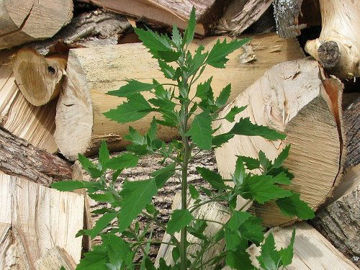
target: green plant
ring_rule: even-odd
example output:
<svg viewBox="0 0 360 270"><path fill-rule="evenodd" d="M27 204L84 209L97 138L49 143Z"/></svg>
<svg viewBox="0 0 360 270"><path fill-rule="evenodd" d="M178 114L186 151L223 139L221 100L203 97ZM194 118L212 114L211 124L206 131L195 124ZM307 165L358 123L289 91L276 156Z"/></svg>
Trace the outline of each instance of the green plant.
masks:
<svg viewBox="0 0 360 270"><path fill-rule="evenodd" d="M294 216L304 219L312 218L314 213L304 202L299 199L299 195L282 187L290 184L293 176L282 165L288 154L290 147L286 147L275 160L271 161L260 151L258 159L239 156L231 179L224 179L216 172L200 167L196 170L212 188L189 186L187 180L189 164L194 157L194 149L209 150L221 146L236 135L261 136L270 140L284 139L285 135L266 127L252 124L248 118L241 118L228 133L214 135L217 129L212 127L213 122L218 119L218 111L226 104L232 87L228 84L215 99L211 86L212 78L196 85L196 91L192 91L207 65L223 69L227 61L227 55L244 45L248 39L217 42L209 52L204 52L204 47L200 46L193 55L187 48L193 38L195 26L195 10L193 10L188 26L183 36L174 25L171 39L165 35L160 35L150 30L136 29L136 33L157 61L164 76L174 82L162 84L155 80L150 83L145 83L135 80L129 80L121 89L107 93L114 96L124 97L128 100L105 114L105 116L120 123L136 121L152 112L156 112L161 118L154 118L147 133L143 136L131 127L126 139L132 143L127 147L128 151L115 157L110 157L106 144L102 143L99 152L99 163L95 164L80 154L79 160L84 168L94 180L89 182L81 181L66 181L53 184L53 187L64 191L85 188L92 199L101 202L107 202L109 206L95 211L102 216L92 229L80 231L77 235L101 236L103 243L86 254L76 269L98 270L107 269L156 269L148 256L150 246L152 242L150 226L140 230L136 218L141 214L171 235L170 245L174 246L172 253L175 265L170 267L161 259L158 269L203 269L223 263L235 269L255 269L246 250L251 242L261 247L261 255L257 258L262 269L276 269L291 264L294 232L289 247L276 251L272 233L264 240L264 229L259 218L237 208L236 200L239 195L251 202L262 204L273 200L285 215ZM167 224L161 224L157 219L158 211L152 203L152 198L177 171L181 176L181 209L173 211ZM139 156L156 153L163 157L164 167L152 173L148 180L123 182L121 191L115 189L114 183L124 169L137 166ZM209 202L220 202L226 205L230 218L215 235L209 236L203 233L209 223L219 221L202 219L193 216L194 210ZM161 125L177 128L181 141L175 140L167 144L156 137L157 125ZM221 241L225 241L225 250L207 261L203 259L204 252ZM201 241L196 254L189 255L187 249L192 243L187 242L187 234L191 234ZM246 108L234 107L224 119L234 123L235 116ZM105 233L102 231L116 218L117 228ZM138 266L133 263L134 256L138 251L142 252L142 259ZM152 93L153 98L146 100L142 94L145 90ZM106 181L105 173L112 170L112 181ZM194 202L191 206L187 205L188 193ZM180 240L175 237L176 232L180 232ZM225 185L228 180L234 185ZM262 172L254 175L254 170Z"/></svg>

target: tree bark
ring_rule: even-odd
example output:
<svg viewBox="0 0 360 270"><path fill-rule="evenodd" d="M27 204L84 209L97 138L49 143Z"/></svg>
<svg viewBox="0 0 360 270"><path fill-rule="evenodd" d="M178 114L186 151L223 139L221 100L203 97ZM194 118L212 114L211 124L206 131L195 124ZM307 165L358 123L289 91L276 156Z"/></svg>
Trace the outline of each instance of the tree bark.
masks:
<svg viewBox="0 0 360 270"><path fill-rule="evenodd" d="M347 155L345 164L345 168L353 167L360 163L360 123L359 119L360 107L360 97L351 102L344 111L344 122L346 133L346 143Z"/></svg>
<svg viewBox="0 0 360 270"><path fill-rule="evenodd" d="M114 150L122 148L126 143L122 137L127 134L130 125L142 132L146 131L154 114L150 114L137 122L121 125L106 118L103 113L118 106L125 99L107 95L107 91L117 89L123 85L125 79L132 78L147 82L154 78L160 82L166 82L158 67L157 61L151 57L146 48L140 44L122 44L122 45L99 48L74 49L70 51L67 69L68 76L64 91L60 96L57 108L55 138L61 152L70 159L75 159L78 153L90 152L98 147L97 143L103 139L112 142L108 145ZM237 52L231 53L227 67L223 70L207 67L199 80L200 82L213 76L212 85L216 96L230 82L233 90L230 100L250 85L270 67L285 60L302 58L303 54L295 40L285 40L278 38L275 34L270 35L254 36L250 44ZM165 140L169 140L177 136L177 132L172 129L160 127L159 136ZM205 49L209 49L216 41L215 37L197 41L191 45L193 50L200 44L205 45Z"/></svg>
<svg viewBox="0 0 360 270"><path fill-rule="evenodd" d="M0 15L0 49L9 48L23 44L31 41L49 38L53 36L65 25L69 23L72 18L73 4L73 0L36 1L38 0L4 0L0 2L0 9L2 12Z"/></svg>
<svg viewBox="0 0 360 270"><path fill-rule="evenodd" d="M342 87L336 79L319 80L321 72L316 61L301 60L286 62L275 66L269 70L257 81L237 97L235 101L223 109L219 114L219 118L223 118L233 106L247 106L246 110L239 114L236 119L243 117L249 117L254 124L264 125L285 133L288 137L283 141L270 141L260 137L236 136L226 144L216 150L216 157L219 170L224 178L229 178L233 172L238 154L257 158L260 149L272 160L279 154L286 145L291 144L290 155L284 164L295 175L290 188L300 193L300 197L316 210L330 196L333 189L341 178L343 159L343 141L341 118L341 107L338 103L341 99ZM284 216L276 206L270 203L263 205L256 205L254 209L257 215L261 217L266 225L275 226L293 222L293 219ZM234 124L223 119L214 124L214 129L220 126L218 134L224 133L230 130Z"/></svg>

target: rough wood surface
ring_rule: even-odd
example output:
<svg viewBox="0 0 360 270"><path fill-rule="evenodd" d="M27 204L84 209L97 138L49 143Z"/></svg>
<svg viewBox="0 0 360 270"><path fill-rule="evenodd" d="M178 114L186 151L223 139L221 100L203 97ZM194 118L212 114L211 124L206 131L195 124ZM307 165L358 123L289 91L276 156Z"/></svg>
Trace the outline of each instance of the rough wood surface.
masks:
<svg viewBox="0 0 360 270"><path fill-rule="evenodd" d="M22 139L16 137L4 129L0 127L0 171L4 172L11 175L20 176L24 177L36 183L48 186L54 181L64 179L70 179L72 172L70 164L64 160L43 150L37 148Z"/></svg>
<svg viewBox="0 0 360 270"><path fill-rule="evenodd" d="M360 237L359 233L360 229L360 204L359 200L360 194L360 165L352 168L345 174L342 184L335 190L334 196L328 205L318 211L315 219L310 222L340 251L356 264L360 268Z"/></svg>
<svg viewBox="0 0 360 270"><path fill-rule="evenodd" d="M56 246L62 248L72 257L75 262L79 262L81 254L81 237L75 238L75 234L83 228L84 196L70 192L60 192L21 178L4 174L0 174L0 205L2 206L0 210L0 223L6 223L11 225L11 228L15 228L19 236L16 236L15 240L21 242L25 252L21 251L25 255L18 258L14 257L15 261L26 259L31 267L27 269L34 269L34 265L36 261L47 254L48 250Z"/></svg>
<svg viewBox="0 0 360 270"><path fill-rule="evenodd" d="M325 238L314 228L306 223L298 223L300 224L285 228L275 228L271 231L273 232L277 250L278 249L286 247L290 241L293 228L296 232L294 247L294 257L291 265L286 267L289 270L318 270L322 269L327 270L327 269L346 270L358 270L358 268L340 252ZM253 263L258 261L254 258L260 254L260 249L253 246L249 251L252 256Z"/></svg>
<svg viewBox="0 0 360 270"><path fill-rule="evenodd" d="M238 115L236 119L243 117L250 117L251 121L259 125L265 125L285 133L288 137L283 141L269 141L260 137L236 136L226 144L216 150L216 157L219 170L223 177L229 178L233 171L237 155L256 157L261 149L272 161L287 144L291 144L290 154L284 165L295 175L290 188L300 193L300 197L307 202L313 209L317 209L331 194L332 189L340 179L343 161L342 146L341 113L341 106L338 106L338 102L341 98L341 88L340 83L334 79L330 79L323 82L319 79L320 71L317 62L308 60L299 60L286 62L275 66L268 71L258 80L241 94L219 114L219 118L224 117L233 106L248 106L246 110ZM255 212L263 219L265 224L273 226L288 223L291 219L283 216L274 204L267 204L255 206ZM214 127L221 125L218 134L229 131L234 124L221 119ZM331 90L335 92L335 97L331 95Z"/></svg>
<svg viewBox="0 0 360 270"><path fill-rule="evenodd" d="M57 152L57 147L53 135L55 131L55 123L56 101L53 101L46 105L41 107L36 107L28 103L20 91L15 81L10 60L11 51L0 52L0 125L8 130L15 135L26 140L32 144L51 153Z"/></svg>
<svg viewBox="0 0 360 270"><path fill-rule="evenodd" d="M117 89L124 84L125 79L137 79L148 82L153 78L164 83L163 75L158 69L158 64L141 44L123 44L115 46L108 46L100 48L92 48L74 49L70 51L67 69L67 82L61 95L57 106L55 138L61 152L66 156L73 159L80 153L84 153L93 147L94 143L103 139L109 140L111 149L120 149L124 144L123 135L127 133L129 124L121 125L106 118L103 113L118 106L125 99L107 95L107 91ZM270 67L285 60L302 58L303 54L300 49L297 41L280 39L274 34L254 36L249 46L230 55L227 67L223 70L207 67L199 81L203 81L209 77L214 76L212 85L216 96L228 83L232 83L232 93L230 100L245 89L265 72ZM142 133L147 129L154 114L150 114L143 119L131 124ZM160 127L159 136L168 140L177 135L175 131L168 128ZM210 38L200 41L196 40L192 45L193 50L202 43L207 49L216 42L216 38Z"/></svg>
<svg viewBox="0 0 360 270"><path fill-rule="evenodd" d="M130 4L127 0L78 0L82 2L91 3L111 11L140 18L164 25L167 25L171 26L175 24L181 29L185 29L193 6L196 8L197 19L198 23L195 30L199 35L204 35L206 30L205 28L212 16L216 16L216 11L219 12L221 5L214 6L215 0L188 0L178 1L170 0L172 1L162 0L132 0Z"/></svg>
<svg viewBox="0 0 360 270"><path fill-rule="evenodd" d="M360 67L359 63L360 59L360 42L356 34L358 31L358 27L360 24L360 6L357 1L347 0L342 1L332 0L320 0L320 5L322 21L322 29L319 38L307 42L305 48L306 51L323 65L329 72L338 76L341 78L351 78L360 76Z"/></svg>
<svg viewBox="0 0 360 270"><path fill-rule="evenodd" d="M64 249L58 247L54 247L47 252L47 254L40 258L35 264L35 266L36 270L59 270L62 266L66 270L75 270L76 266L76 265L73 260L67 253Z"/></svg>
<svg viewBox="0 0 360 270"><path fill-rule="evenodd" d="M0 3L0 10L2 11L0 14L0 49L9 48L35 40L50 38L56 34L63 26L69 23L72 17L73 5L73 0L55 0L49 1L27 0L2 0Z"/></svg>
<svg viewBox="0 0 360 270"><path fill-rule="evenodd" d="M346 132L346 143L347 155L345 165L346 168L358 165L360 162L360 122L359 118L360 110L360 98L357 98L351 102L344 111L343 117L344 121L344 124Z"/></svg>
<svg viewBox="0 0 360 270"><path fill-rule="evenodd" d="M230 33L231 35L238 36L259 19L265 12L269 7L274 0L252 0L248 1L244 0L233 0L229 5L226 10L224 14L217 24L215 31L217 34L221 34Z"/></svg>

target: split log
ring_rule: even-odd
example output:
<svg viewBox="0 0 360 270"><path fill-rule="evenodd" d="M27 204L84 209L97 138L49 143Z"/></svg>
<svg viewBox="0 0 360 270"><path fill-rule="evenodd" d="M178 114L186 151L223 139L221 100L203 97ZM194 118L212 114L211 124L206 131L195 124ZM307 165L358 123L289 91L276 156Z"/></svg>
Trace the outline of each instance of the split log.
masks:
<svg viewBox="0 0 360 270"><path fill-rule="evenodd" d="M55 124L56 102L52 101L47 105L40 107L35 107L28 103L17 86L15 80L12 70L10 58L11 52L4 51L0 53L0 125L8 130L15 135L26 140L35 146L53 153L57 151L57 147L53 135L55 131Z"/></svg>
<svg viewBox="0 0 360 270"><path fill-rule="evenodd" d="M62 159L43 150L36 148L24 140L16 137L1 127L0 128L0 171L4 172L8 174L23 177L42 185L49 186L52 182L71 178L72 171L69 163Z"/></svg>
<svg viewBox="0 0 360 270"><path fill-rule="evenodd" d="M343 1L331 0L319 0L320 4L322 19L322 30L319 38L307 42L305 48L306 51L323 65L330 72L342 78L350 78L360 76L360 42L357 36L357 26L360 25L360 6L357 1L347 0Z"/></svg>
<svg viewBox="0 0 360 270"><path fill-rule="evenodd" d="M343 119L346 132L346 143L347 155L345 164L345 168L347 168L358 165L360 162L360 123L359 119L360 107L360 97L351 102L344 111L344 115Z"/></svg>
<svg viewBox="0 0 360 270"><path fill-rule="evenodd" d="M81 237L75 238L76 233L83 228L84 196L70 192L61 192L24 179L19 177L11 176L0 173L0 202L1 206L0 213L0 223L10 224L1 236L5 236L5 244L7 247L0 245L0 255L5 257L5 265L10 262L10 266L19 263L24 262L31 267L21 269L35 269L34 265L36 261L47 255L48 250L56 246L64 249L75 262L79 263L81 254ZM3 261L4 260L0 260L0 265Z"/></svg>
<svg viewBox="0 0 360 270"><path fill-rule="evenodd" d="M13 63L13 70L17 86L18 86L21 92L29 103L35 106L40 106L45 104L57 97L60 91L63 76L65 73L67 59L65 57L57 56L45 57L39 54L35 50L27 49L21 49L15 55Z"/></svg>
<svg viewBox="0 0 360 270"><path fill-rule="evenodd" d="M115 149L121 149L125 144L123 137L128 131L129 124L141 132L146 131L152 118L153 114L133 123L121 125L106 118L103 113L118 106L124 99L112 96L106 95L107 91L117 89L124 84L125 79L132 78L150 82L152 78L164 83L163 76L158 67L157 61L151 57L146 48L140 44L122 44L122 45L93 48L74 49L70 51L66 72L68 76L64 91L60 96L57 108L55 138L61 152L70 159L75 159L78 153L84 153L97 147L95 143L104 139L111 141L110 148ZM206 79L213 75L213 89L218 92L230 82L233 90L230 100L256 80L271 66L286 60L302 58L303 54L295 40L285 40L278 38L275 34L253 37L252 43L243 49L231 54L225 70L221 70L209 67L205 71L199 81ZM169 140L177 135L176 130L160 127L159 134L162 139ZM196 41L191 45L194 50L201 42L207 49L216 42L215 37L200 41Z"/></svg>
<svg viewBox="0 0 360 270"><path fill-rule="evenodd" d="M73 260L67 253L65 250L58 247L53 247L55 248L50 249L47 254L38 260L35 264L36 270L58 270L62 267L63 267L67 270L75 270L76 266L76 265Z"/></svg>
<svg viewBox="0 0 360 270"><path fill-rule="evenodd" d="M301 199L305 201L315 210L330 196L333 188L341 178L343 159L343 138L341 124L341 101L342 89L339 81L335 79L320 80L320 70L316 61L300 60L283 63L275 66L268 71L258 80L241 94L219 114L219 118L223 118L233 106L248 106L246 110L237 116L237 120L241 117L249 117L253 123L270 127L285 133L288 137L283 141L269 141L261 137L236 136L216 151L216 157L219 171L223 177L229 178L233 172L238 154L257 158L261 149L270 159L274 159L286 145L291 144L290 154L284 165L295 175L290 188L300 193ZM261 217L266 225L274 226L288 224L292 219L285 217L273 203L262 205L255 205L255 213ZM229 131L234 124L221 119L213 126L218 127L220 124L219 134Z"/></svg>
<svg viewBox="0 0 360 270"><path fill-rule="evenodd" d="M198 0L194 1L190 0L178 1L154 0L132 0L131 4L125 0L109 0L105 1L101 0L77 0L81 2L91 3L117 13L128 15L147 20L156 24L172 26L172 25L176 25L181 29L185 29L193 6L196 8L196 12L197 24L195 30L196 34L203 35L206 33L207 29L212 22L214 22L217 15L223 6L220 4L215 4L216 0Z"/></svg>
<svg viewBox="0 0 360 270"><path fill-rule="evenodd" d="M325 237L331 241L334 246L356 264L360 267L360 237L359 233L360 229L360 205L359 201L360 193L360 165L352 168L345 174L343 181L335 191L333 197L328 205L317 212L316 218L311 221L311 222Z"/></svg>
<svg viewBox="0 0 360 270"><path fill-rule="evenodd" d="M70 22L72 18L73 4L73 0L58 0L48 1L26 0L4 0L0 2L0 10L2 11L0 15L0 49L9 48L35 40L39 40L49 38L55 35L62 27Z"/></svg>

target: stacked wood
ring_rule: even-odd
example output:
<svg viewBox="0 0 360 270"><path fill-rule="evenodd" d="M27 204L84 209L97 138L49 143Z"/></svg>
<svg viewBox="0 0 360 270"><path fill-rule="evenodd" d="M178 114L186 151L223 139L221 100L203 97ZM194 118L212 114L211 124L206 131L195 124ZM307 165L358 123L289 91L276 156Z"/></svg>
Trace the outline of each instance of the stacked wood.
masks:
<svg viewBox="0 0 360 270"><path fill-rule="evenodd" d="M335 79L320 80L321 72L316 61L300 60L298 61L286 62L275 66L269 70L258 80L241 94L219 114L219 118L223 118L235 105L239 107L247 105L247 109L236 117L237 121L240 117L249 117L253 123L270 127L285 133L288 137L283 141L269 141L261 137L236 136L222 147L216 150L216 157L219 171L223 177L227 178L231 177L238 155L248 156L257 158L260 149L272 160L279 154L286 145L291 144L290 154L284 165L296 176L292 181L291 188L299 193L301 199L305 201L315 210L330 196L333 189L341 178L343 159L343 138L341 124L341 83ZM257 215L261 217L266 225L274 226L290 223L292 219L284 216L274 203L262 205L256 205L254 209ZM234 124L220 119L213 128L220 126L218 133L224 133L230 130Z"/></svg>
<svg viewBox="0 0 360 270"><path fill-rule="evenodd" d="M40 107L35 107L28 103L20 91L15 81L10 58L12 52L0 52L0 125L8 130L15 135L26 140L32 144L51 153L57 152L57 147L53 135L55 131L55 124L56 102L55 100L44 106Z"/></svg>
<svg viewBox="0 0 360 270"><path fill-rule="evenodd" d="M40 258L35 264L36 270L58 270L62 267L63 267L67 270L74 270L76 267L76 265L72 258L70 257L64 249L57 247L53 247L55 248L50 249L47 254Z"/></svg>
<svg viewBox="0 0 360 270"><path fill-rule="evenodd" d="M112 149L119 149L125 145L123 137L128 131L129 124L121 125L106 118L103 113L118 106L125 99L106 95L109 90L117 89L125 83L125 79L138 79L145 82L149 82L154 78L160 82L165 82L156 61L142 44L123 44L115 46L108 46L100 48L83 48L70 50L66 72L68 76L63 93L61 93L57 107L56 120L56 128L55 138L61 153L71 159L76 158L78 153L90 152L102 139L108 140ZM297 59L304 56L295 40L283 40L273 34L267 35L254 36L251 42L241 53L235 52L231 54L225 70L220 70L208 66L199 81L206 79L213 75L213 87L216 96L228 83L232 83L232 93L230 100L234 98L264 73L267 69L275 64L291 59ZM151 121L153 115L149 114L148 116L130 125L142 132L146 131ZM160 127L159 135L162 139L169 140L177 135L176 130ZM195 42L191 45L192 50L203 44L206 50L215 43L218 38L210 38Z"/></svg>
<svg viewBox="0 0 360 270"><path fill-rule="evenodd" d="M346 168L358 165L360 162L360 123L359 119L360 107L360 98L358 97L348 103L350 103L344 111L344 124L346 132L346 143L347 155L345 165Z"/></svg>
<svg viewBox="0 0 360 270"><path fill-rule="evenodd" d="M350 0L341 1L331 0L319 0L320 4L322 19L322 30L319 38L314 40L308 41L305 48L307 52L317 60L327 69L332 73L342 78L350 78L360 76L360 68L359 64L360 58L360 42L356 34L358 32L357 27L360 23L360 7L357 2Z"/></svg>
<svg viewBox="0 0 360 270"><path fill-rule="evenodd" d="M360 166L358 165L349 170L344 177L343 181L335 191L334 196L328 205L318 211L315 219L311 221L314 226L328 239L332 242L335 247L360 267L360 237L359 233L360 227L360 205L359 201L360 191Z"/></svg>
<svg viewBox="0 0 360 270"><path fill-rule="evenodd" d="M194 6L196 10L197 26L196 24L195 32L200 35L204 35L209 27L210 24L214 22L222 7L221 3L217 5L215 0L198 0L194 1L192 0L176 1L154 0L132 0L131 4L125 0L109 0L105 1L101 0L78 0L81 2L91 3L111 11L147 20L154 23L164 25L164 24L169 26L176 25L181 29L185 29L192 9Z"/></svg>
<svg viewBox="0 0 360 270"><path fill-rule="evenodd" d="M5 0L0 2L0 10L2 11L0 15L0 49L9 48L35 40L39 40L49 38L53 36L65 25L69 23L72 18L73 4L73 0L58 0L48 1L26 0Z"/></svg>
<svg viewBox="0 0 360 270"><path fill-rule="evenodd" d="M65 250L76 263L80 262L81 250L81 237L75 239L75 235L83 226L84 197L78 194L69 192L60 192L43 186L20 177L12 176L0 173L0 202L1 206L0 213L0 235L1 239L0 252L0 263L1 269L8 269L16 265L21 269L35 269L35 264L38 260L47 255L49 249L57 246Z"/></svg>

